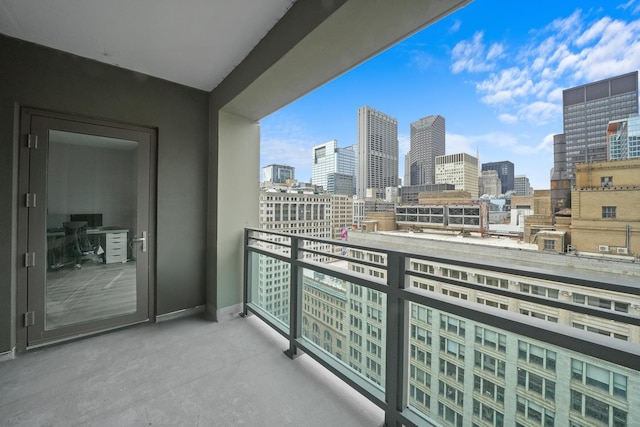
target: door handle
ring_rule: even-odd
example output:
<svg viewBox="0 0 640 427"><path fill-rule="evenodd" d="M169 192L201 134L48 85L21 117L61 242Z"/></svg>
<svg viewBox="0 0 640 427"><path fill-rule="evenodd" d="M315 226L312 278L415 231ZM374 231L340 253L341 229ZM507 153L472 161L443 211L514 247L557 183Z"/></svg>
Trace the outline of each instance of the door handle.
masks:
<svg viewBox="0 0 640 427"><path fill-rule="evenodd" d="M147 232L145 231L142 232L142 237L138 238L133 237L132 242L142 242L142 252L147 252Z"/></svg>

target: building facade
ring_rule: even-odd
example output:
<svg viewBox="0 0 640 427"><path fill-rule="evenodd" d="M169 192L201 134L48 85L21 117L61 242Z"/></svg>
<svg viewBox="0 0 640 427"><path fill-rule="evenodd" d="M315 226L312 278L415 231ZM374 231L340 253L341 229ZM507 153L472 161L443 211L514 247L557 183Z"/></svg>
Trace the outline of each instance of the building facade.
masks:
<svg viewBox="0 0 640 427"><path fill-rule="evenodd" d="M310 236L330 239L332 235L331 211L332 207L332 197L327 194L302 194L294 192L261 191L259 202L259 228L267 230L297 234L304 234ZM259 277L257 293L257 303L268 313L285 323L289 321L289 297L290 269L288 264L264 255L258 255L251 260L253 270ZM310 242L310 249L328 251L329 247L325 244ZM323 257L313 255L315 260L324 261Z"/></svg>
<svg viewBox="0 0 640 427"><path fill-rule="evenodd" d="M275 164L265 166L262 170L263 172L263 177L262 181L277 184L285 184L289 180L295 180L295 168L291 166Z"/></svg>
<svg viewBox="0 0 640 427"><path fill-rule="evenodd" d="M435 157L435 184L443 184L445 183L454 184L456 190L461 190L468 191L474 198L479 194L478 179L478 159L466 153L449 154Z"/></svg>
<svg viewBox="0 0 640 427"><path fill-rule="evenodd" d="M493 170L489 170L487 171L483 171L479 179L479 192L480 196L500 196L502 189L502 184L497 171Z"/></svg>
<svg viewBox="0 0 640 427"><path fill-rule="evenodd" d="M364 105L358 111L358 170L357 175L358 187L357 194L359 198L365 198L367 189L374 189L376 198L385 199L385 187L394 187L398 185L398 142L397 119Z"/></svg>
<svg viewBox="0 0 640 427"><path fill-rule="evenodd" d="M640 189L637 185L640 181L640 159L630 159L617 161L576 164L576 185L572 191L571 228L571 243L577 251L630 256L640 254Z"/></svg>
<svg viewBox="0 0 640 427"><path fill-rule="evenodd" d="M482 164L482 172L489 171L496 171L500 180L501 184L500 194L505 194L510 191L514 190L515 185L514 180L514 164L509 161L500 161L498 162L494 162L486 163Z"/></svg>
<svg viewBox="0 0 640 427"><path fill-rule="evenodd" d="M554 425L631 425L639 396L633 392L640 384L634 371L455 315L450 312L410 302L408 309L409 334L407 341L409 389L408 406L441 425L505 426ZM498 287L514 293L588 305L597 304L605 310L638 313L627 295L609 291L586 292L578 286L448 265L442 263L410 259L407 271L417 273L410 276L409 286L421 292L435 293L486 306L486 310L505 310L516 316L547 322L553 327L570 327L608 336L612 340L639 342L640 330L637 326L609 322L573 311L561 310L548 305L499 295L488 290ZM385 387L385 325L386 295L331 277L318 275L304 277L303 296L302 335L376 386ZM350 271L371 276L373 280L385 280L386 256L369 250L350 249L347 267ZM455 285L462 282L473 283L472 288Z"/></svg>
<svg viewBox="0 0 640 427"><path fill-rule="evenodd" d="M525 175L516 175L514 178L514 191L516 196L527 196L533 194L533 190L530 184L529 178Z"/></svg>
<svg viewBox="0 0 640 427"><path fill-rule="evenodd" d="M622 160L627 159L640 158L640 116L636 114L625 119L610 121L607 127L607 152L608 156L607 160Z"/></svg>
<svg viewBox="0 0 640 427"><path fill-rule="evenodd" d="M345 234L345 229L350 230L354 224L353 219L353 197L346 195L341 195L337 194L331 196L331 227L332 233L331 237L335 240L343 240L343 236L348 240L348 230Z"/></svg>
<svg viewBox="0 0 640 427"><path fill-rule="evenodd" d="M575 163L600 162L607 160L607 143L606 136L607 126L610 121L622 119L638 113L638 71L564 90L563 95L563 132L566 139L567 171L575 183Z"/></svg>
<svg viewBox="0 0 640 427"><path fill-rule="evenodd" d="M438 183L435 181L436 169L436 165L435 161L436 157L445 155L445 118L439 115L430 115L412 123L410 127L410 176L411 182L406 185L416 185L431 184Z"/></svg>
<svg viewBox="0 0 640 427"><path fill-rule="evenodd" d="M355 194L356 154L353 149L339 148L335 139L322 144L317 145L312 148L313 157L312 170L312 183L321 186L327 192L331 194L344 194L351 195Z"/></svg>

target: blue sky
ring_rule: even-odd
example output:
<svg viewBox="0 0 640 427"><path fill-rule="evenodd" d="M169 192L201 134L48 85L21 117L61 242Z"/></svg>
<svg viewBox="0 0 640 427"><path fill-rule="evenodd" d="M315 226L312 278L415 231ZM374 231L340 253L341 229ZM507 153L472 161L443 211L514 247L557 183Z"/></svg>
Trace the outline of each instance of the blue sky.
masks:
<svg viewBox="0 0 640 427"><path fill-rule="evenodd" d="M577 1L573 0L535 1L476 0L470 4L300 99L261 120L261 166L278 163L295 166L297 180L309 181L311 174L312 146L334 139L343 147L357 143L357 108L367 105L397 118L400 151L399 176L404 176L404 155L409 149L410 123L428 115L439 114L446 118L446 154L466 152L475 156L478 150L481 163L506 160L513 161L516 175L527 174L534 189L549 189L549 172L553 165L552 135L562 132L562 90L571 87L640 69L640 0Z"/></svg>

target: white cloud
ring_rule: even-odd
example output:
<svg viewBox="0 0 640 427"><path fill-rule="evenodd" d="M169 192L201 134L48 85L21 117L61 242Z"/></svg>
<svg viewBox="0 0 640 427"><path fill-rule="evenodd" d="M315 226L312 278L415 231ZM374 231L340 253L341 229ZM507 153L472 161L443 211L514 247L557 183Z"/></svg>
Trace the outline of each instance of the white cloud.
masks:
<svg viewBox="0 0 640 427"><path fill-rule="evenodd" d="M533 124L538 125L545 124L557 118L562 116L562 109L558 104L547 102L537 101L523 107L520 111L521 117Z"/></svg>
<svg viewBox="0 0 640 427"><path fill-rule="evenodd" d="M280 139L261 140L261 158L264 165L273 164L271 163L293 165L297 168L310 168L312 163L312 158L310 146L308 143L305 144L300 141L292 141Z"/></svg>
<svg viewBox="0 0 640 427"><path fill-rule="evenodd" d="M518 121L518 117L510 114L505 113L498 115L498 118L501 122L509 124L513 124L517 122Z"/></svg>
<svg viewBox="0 0 640 427"><path fill-rule="evenodd" d="M461 21L456 19L449 29L449 33L454 33L458 31L460 29L461 25Z"/></svg>
<svg viewBox="0 0 640 427"><path fill-rule="evenodd" d="M633 6L635 2L635 0L629 0L629 1L623 4L618 5L616 8L626 10Z"/></svg>
<svg viewBox="0 0 640 427"><path fill-rule="evenodd" d="M503 56L504 49L504 45L499 43L495 43L493 44L492 44L487 54L486 58L487 60L491 60L499 58Z"/></svg>
<svg viewBox="0 0 640 427"><path fill-rule="evenodd" d="M433 57L424 51L420 50L415 50L412 54L410 58L411 64L417 67L421 71L426 71L430 67L433 62Z"/></svg>
<svg viewBox="0 0 640 427"><path fill-rule="evenodd" d="M589 16L578 9L566 17L559 17L543 28L530 31L529 40L516 54L505 55L505 46L496 42L487 50L483 32L476 33L472 39L458 43L452 54L452 72L486 73L484 77L474 83L482 102L494 108L499 119L506 124L515 118L539 125L555 121L561 118L562 89L640 69L640 19L621 20L606 16L589 20ZM630 10L634 8L640 9L640 0L633 0L620 5L621 9Z"/></svg>
<svg viewBox="0 0 640 427"><path fill-rule="evenodd" d="M499 74L491 74L489 78L477 84L476 87L479 92L485 94L482 101L489 105L493 105L508 104L514 102L516 98L523 97L529 95L533 85L529 77L528 71L516 67L512 67L501 71Z"/></svg>
<svg viewBox="0 0 640 427"><path fill-rule="evenodd" d="M550 151L547 140L546 139L534 146L529 145L523 142L523 138L513 134L502 132L491 132L479 135L464 135L447 133L446 138L447 154L451 154L465 152L475 156L478 147L485 147L489 145L513 154L533 154ZM552 148L552 138L551 140L551 150ZM480 152L484 151L480 148Z"/></svg>
<svg viewBox="0 0 640 427"><path fill-rule="evenodd" d="M471 154L474 156L477 148L477 146L471 138L463 135L450 133L446 133L445 139L446 141L446 154L466 153Z"/></svg>
<svg viewBox="0 0 640 427"><path fill-rule="evenodd" d="M472 72L477 72L488 71L494 68L495 64L488 62L485 56L485 46L483 42L483 32L476 32L470 41L464 40L456 44L452 51L452 56L453 62L451 69L453 73L459 73L463 71Z"/></svg>

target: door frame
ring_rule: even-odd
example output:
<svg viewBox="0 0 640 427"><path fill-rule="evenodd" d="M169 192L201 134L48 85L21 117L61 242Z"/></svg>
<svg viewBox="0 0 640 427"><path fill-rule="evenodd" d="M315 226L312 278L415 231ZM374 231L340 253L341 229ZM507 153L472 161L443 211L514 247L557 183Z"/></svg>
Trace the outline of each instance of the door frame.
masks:
<svg viewBox="0 0 640 427"><path fill-rule="evenodd" d="M157 310L156 273L157 200L157 128L136 125L75 114L70 114L29 107L21 107L20 112L18 162L17 221L18 225L17 230L16 284L17 282L15 311L16 333L16 351L24 351L28 349L95 334L131 325L125 324L102 328L90 329L85 332L51 340L34 346L29 346L25 314L29 310L28 279L28 267L25 267L25 255L28 250L29 226L29 208L25 204L26 195L29 191L30 144L29 137L32 117L36 116L110 128L116 130L135 131L149 134L149 174L144 176L148 181L149 194L147 247L148 257L148 299L147 303L148 315L146 322L155 322Z"/></svg>

